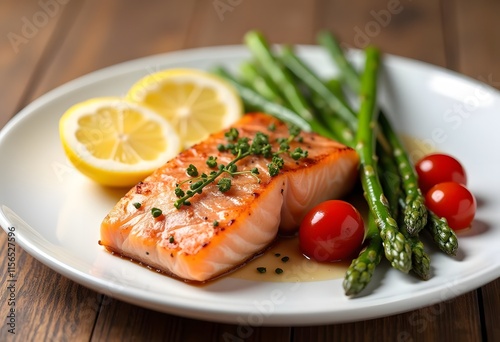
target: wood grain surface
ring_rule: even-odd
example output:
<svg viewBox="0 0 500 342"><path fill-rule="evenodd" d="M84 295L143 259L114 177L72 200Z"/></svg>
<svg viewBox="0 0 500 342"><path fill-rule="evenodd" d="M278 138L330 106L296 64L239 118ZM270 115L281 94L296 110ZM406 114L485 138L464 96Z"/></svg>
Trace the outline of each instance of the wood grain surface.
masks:
<svg viewBox="0 0 500 342"><path fill-rule="evenodd" d="M54 88L87 73L121 62L154 54L195 47L234 44L240 44L245 31L256 28L262 30L275 43L314 44L317 30L328 29L337 34L345 47L361 48L368 44L376 44L385 52L407 57L451 69L500 89L500 2L493 0L468 1L464 0L419 1L405 0L302 1L296 0L227 0L209 1L193 0L175 1L153 0L146 1L94 0L3 0L0 5L0 129L27 104ZM297 341L500 341L500 279L476 290L438 304L394 316L354 323L307 327L243 327L184 318L156 312L119 301L85 288L47 268L18 247L16 257L18 273L17 290L16 335L9 333L6 318L9 312L7 284L7 262L1 264L0 316L0 341ZM1 233L0 238L0 255L7 256L7 234ZM217 10L217 3L225 3L225 11Z"/></svg>

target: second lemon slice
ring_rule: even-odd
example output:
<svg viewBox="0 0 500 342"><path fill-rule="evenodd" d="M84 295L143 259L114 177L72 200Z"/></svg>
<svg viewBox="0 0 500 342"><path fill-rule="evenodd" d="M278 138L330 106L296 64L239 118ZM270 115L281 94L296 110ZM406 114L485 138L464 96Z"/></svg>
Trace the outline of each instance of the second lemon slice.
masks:
<svg viewBox="0 0 500 342"><path fill-rule="evenodd" d="M230 125L242 116L243 108L241 100L235 89L224 80L207 72L191 69L169 69L148 75L133 85L127 95L129 100L145 105L153 109L167 119L177 132L185 148L206 138L209 134L220 130Z"/></svg>

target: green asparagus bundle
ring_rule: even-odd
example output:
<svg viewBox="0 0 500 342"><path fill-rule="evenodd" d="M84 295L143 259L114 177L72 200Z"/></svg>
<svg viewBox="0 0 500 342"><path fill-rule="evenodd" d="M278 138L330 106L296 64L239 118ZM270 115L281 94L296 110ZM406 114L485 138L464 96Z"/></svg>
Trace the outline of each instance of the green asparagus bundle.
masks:
<svg viewBox="0 0 500 342"><path fill-rule="evenodd" d="M362 77L360 94L361 102L358 120L358 130L356 136L356 150L360 158L360 176L366 200L379 228L385 252L386 257L394 268L408 273L411 268L411 249L403 234L399 232L396 219L392 217L388 202L379 179L375 154L375 136L374 132L377 120L376 99L377 76L379 60L379 53L377 49L371 47L366 49L366 59L365 70Z"/></svg>
<svg viewBox="0 0 500 342"><path fill-rule="evenodd" d="M392 215L398 219L398 223L405 220L400 213L400 204L402 200L402 180L399 176L398 172L398 168L394 159L379 146L379 151L377 154L379 157L379 171L381 174L381 183L387 198ZM426 252L423 243L417 236L413 236L409 234L404 223L400 225L400 230L410 244L412 252L412 271L419 277L424 280L430 279L430 257Z"/></svg>
<svg viewBox="0 0 500 342"><path fill-rule="evenodd" d="M430 260L419 237L419 233L423 228L431 234L438 245L446 254L454 255L458 246L456 237L446 222L427 210L419 189L415 172L406 152L383 112L378 110L376 102L377 90L377 78L381 53L373 46L365 50L365 66L361 77L348 60L334 36L327 32L320 33L317 40L328 52L340 70L340 79L324 80L314 73L294 52L293 47L284 46L279 53L273 51L261 33L252 30L245 37L246 44L254 58L241 64L238 77L231 74L221 67L213 71L231 82L239 92L248 110L258 110L273 115L282 120L296 125L305 131L312 131L337 140L357 150L360 160L360 178L366 200L370 209L364 248L348 269L343 283L346 295L356 295L368 285L376 268L384 255L393 267L406 273L410 270L423 279L428 279L430 272ZM344 95L345 90L359 96L360 111L354 111Z"/></svg>
<svg viewBox="0 0 500 342"><path fill-rule="evenodd" d="M427 209L425 206L425 201L418 187L418 180L407 153L405 152L404 148L397 135L392 128L384 113L380 111L379 118L379 123L384 135L392 147L392 153L397 162L403 181L403 188L406 196L405 203L404 221L411 235L415 235L424 228L427 222ZM358 93L360 89L359 77L355 69L345 56L337 40L329 32L321 32L318 36L318 40L326 49L340 68L341 73L347 85L353 92Z"/></svg>
<svg viewBox="0 0 500 342"><path fill-rule="evenodd" d="M391 126L384 113L381 111L379 117L379 123L383 128L384 134L389 137L392 144L392 154L397 156L397 161L403 163L400 167L400 176L403 182L403 187L407 196L403 199L405 211L404 220L408 233L415 237L425 227L441 250L449 255L455 255L458 245L458 240L455 233L448 225L445 219L438 217L426 209L423 197L418 187L418 182L416 174L411 164L407 154ZM329 32L320 32L318 36L318 41L325 49L339 68L341 77L344 82L350 90L356 93L359 91L360 86L358 73L346 57L337 39Z"/></svg>

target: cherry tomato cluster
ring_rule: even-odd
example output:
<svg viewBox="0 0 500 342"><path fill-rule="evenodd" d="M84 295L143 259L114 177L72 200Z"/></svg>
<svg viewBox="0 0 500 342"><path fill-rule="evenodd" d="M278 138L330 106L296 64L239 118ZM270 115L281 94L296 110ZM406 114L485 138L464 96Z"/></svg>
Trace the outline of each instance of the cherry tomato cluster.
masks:
<svg viewBox="0 0 500 342"><path fill-rule="evenodd" d="M425 196L427 208L438 216L446 218L450 227L456 231L469 228L474 218L476 210L476 201L474 195L467 189L467 178L465 170L459 161L447 154L436 153L424 157L416 163L415 168L419 178L419 186L422 192Z"/></svg>

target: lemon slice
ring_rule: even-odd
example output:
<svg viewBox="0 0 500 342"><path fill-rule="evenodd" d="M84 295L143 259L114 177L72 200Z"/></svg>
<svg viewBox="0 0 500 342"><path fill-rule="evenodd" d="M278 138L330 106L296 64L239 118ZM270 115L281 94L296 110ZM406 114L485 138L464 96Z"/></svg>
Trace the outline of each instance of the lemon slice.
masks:
<svg viewBox="0 0 500 342"><path fill-rule="evenodd" d="M192 69L169 69L146 76L133 85L127 95L130 100L150 107L167 119L177 132L185 148L208 137L209 134L225 128L233 123L243 115L243 108L241 100L235 89L231 85L221 78L204 71Z"/></svg>
<svg viewBox="0 0 500 342"><path fill-rule="evenodd" d="M168 122L155 112L148 108L119 98L111 97L104 97L90 100L76 104L67 110L60 119L59 126L60 137L65 153L74 166L85 175L103 185L120 187L134 185L177 154L180 150L180 141L178 135Z"/></svg>

